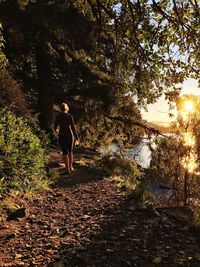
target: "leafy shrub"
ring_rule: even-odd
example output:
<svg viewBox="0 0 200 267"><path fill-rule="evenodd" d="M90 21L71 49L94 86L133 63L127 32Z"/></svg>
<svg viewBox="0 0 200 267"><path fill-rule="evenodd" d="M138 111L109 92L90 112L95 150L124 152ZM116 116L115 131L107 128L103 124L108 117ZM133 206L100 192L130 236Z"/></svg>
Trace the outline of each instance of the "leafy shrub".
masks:
<svg viewBox="0 0 200 267"><path fill-rule="evenodd" d="M100 166L104 169L103 170L107 172L109 176L116 184L121 190L122 194L127 195L131 197L131 199L134 199L134 205L142 207L152 205L155 201L155 200L153 196L149 191L146 186L144 180L143 181L144 174L138 166L135 161L129 159L125 159L119 156L111 156L107 155L102 158L100 162Z"/></svg>
<svg viewBox="0 0 200 267"><path fill-rule="evenodd" d="M159 138L156 142L156 146L155 150L152 150L152 157L150 167L146 176L149 180L153 180L159 183L164 183L171 191L168 197L167 203L171 205L192 205L198 197L199 187L199 172L197 172L196 163L194 162L195 169L191 172L190 169L193 163L192 159L191 147L184 145L184 141L182 136L177 134L176 136L172 136L165 138ZM187 164L185 163L184 159L187 159Z"/></svg>
<svg viewBox="0 0 200 267"><path fill-rule="evenodd" d="M146 184L146 180L141 179L134 191L132 193L132 198L134 199L135 203L135 205L142 207L152 206L153 205L157 205L157 201L154 195L148 188Z"/></svg>
<svg viewBox="0 0 200 267"><path fill-rule="evenodd" d="M114 175L112 174L119 175L123 175L127 176L132 175L136 177L137 177L141 176L141 172L138 167L136 163L134 161L127 159L127 160L119 156L105 155L101 160L101 164L108 173Z"/></svg>
<svg viewBox="0 0 200 267"><path fill-rule="evenodd" d="M165 138L160 138L158 137L155 141L156 146L154 150L152 150L150 167L148 171L149 178L153 180L157 180L165 182L167 181L172 183L173 184L177 178L184 175L184 171L180 163L185 151L180 139L179 138L175 138L173 136Z"/></svg>
<svg viewBox="0 0 200 267"><path fill-rule="evenodd" d="M135 189L139 182L139 178L141 177L142 173L135 162L130 160L126 160L120 157L110 156L106 156L104 157L103 157L100 164L102 167L108 174L113 180L115 180L119 187L126 189L127 192L131 192Z"/></svg>
<svg viewBox="0 0 200 267"><path fill-rule="evenodd" d="M45 180L46 173L45 169L47 161L47 146L43 145L43 147L39 138L34 134L32 130L29 126L25 119L18 117L11 112L5 112L1 111L0 114L0 185L1 189L10 188L18 188L22 189L35 188L40 187L45 184L44 180Z"/></svg>
<svg viewBox="0 0 200 267"><path fill-rule="evenodd" d="M4 43L5 45L5 40L4 40L2 32L3 32L3 28L1 22L0 25L0 71L5 69L8 63L8 61L4 53L3 54Z"/></svg>
<svg viewBox="0 0 200 267"><path fill-rule="evenodd" d="M10 110L19 111L24 115L28 113L27 106L26 108L26 103L20 84L12 78L10 74L6 71L5 70L1 72L0 73L0 108L2 109L6 107L9 107Z"/></svg>

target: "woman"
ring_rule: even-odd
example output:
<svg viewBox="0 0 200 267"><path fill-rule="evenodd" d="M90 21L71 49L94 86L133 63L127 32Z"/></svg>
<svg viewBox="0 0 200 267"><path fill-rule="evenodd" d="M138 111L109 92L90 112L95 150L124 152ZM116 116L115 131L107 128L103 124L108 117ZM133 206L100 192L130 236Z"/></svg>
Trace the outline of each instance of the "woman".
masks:
<svg viewBox="0 0 200 267"><path fill-rule="evenodd" d="M68 105L66 103L62 103L60 107L61 112L57 115L55 119L54 128L57 133L57 129L58 131L58 139L63 155L63 160L65 165L66 171L66 173L70 173L73 169L73 147L74 143L78 145L78 135L77 133L72 115L68 113L69 109ZM75 138L75 143L74 141Z"/></svg>

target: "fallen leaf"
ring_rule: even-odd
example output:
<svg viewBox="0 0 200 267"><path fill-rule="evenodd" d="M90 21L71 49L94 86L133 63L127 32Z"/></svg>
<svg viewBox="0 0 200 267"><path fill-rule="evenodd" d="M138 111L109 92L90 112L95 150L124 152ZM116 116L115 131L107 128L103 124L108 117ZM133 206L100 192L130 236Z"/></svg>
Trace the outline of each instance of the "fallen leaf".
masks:
<svg viewBox="0 0 200 267"><path fill-rule="evenodd" d="M154 258L152 261L153 263L158 264L162 261L162 257L159 256L159 257Z"/></svg>
<svg viewBox="0 0 200 267"><path fill-rule="evenodd" d="M56 250L47 250L48 254L52 254L51 255L56 253L58 251Z"/></svg>
<svg viewBox="0 0 200 267"><path fill-rule="evenodd" d="M81 233L80 232L76 232L76 236L79 237L81 236Z"/></svg>
<svg viewBox="0 0 200 267"><path fill-rule="evenodd" d="M88 215L83 215L82 219L83 217L83 219L87 219L91 217Z"/></svg>
<svg viewBox="0 0 200 267"><path fill-rule="evenodd" d="M53 239L60 238L56 235L52 236L49 236L50 239Z"/></svg>
<svg viewBox="0 0 200 267"><path fill-rule="evenodd" d="M20 261L18 261L17 264L17 266L25 266L26 265L27 266L24 262Z"/></svg>
<svg viewBox="0 0 200 267"><path fill-rule="evenodd" d="M15 254L15 258L17 259L22 258L22 255L20 254Z"/></svg>
<svg viewBox="0 0 200 267"><path fill-rule="evenodd" d="M113 249L106 249L107 252L110 253L114 251Z"/></svg>

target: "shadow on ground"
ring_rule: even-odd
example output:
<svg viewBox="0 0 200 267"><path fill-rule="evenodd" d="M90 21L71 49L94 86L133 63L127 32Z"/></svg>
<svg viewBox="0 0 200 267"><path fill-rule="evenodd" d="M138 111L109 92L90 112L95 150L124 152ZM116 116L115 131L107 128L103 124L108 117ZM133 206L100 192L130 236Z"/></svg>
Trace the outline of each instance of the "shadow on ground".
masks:
<svg viewBox="0 0 200 267"><path fill-rule="evenodd" d="M121 199L120 205L114 208L110 208L109 205L102 212L100 218L104 218L98 222L100 227L98 231L93 233L87 240L81 240L78 244L75 250L71 250L68 245L64 246L60 252L61 258L50 264L49 267L91 267L95 266L102 267L119 267L123 266L150 267L156 266L169 267L185 266L200 267L200 237L188 223L191 219L191 213L186 210L166 209L160 209L156 210L152 209L136 209L133 200ZM77 164L77 170L66 178L61 176L56 185L57 186L67 187L84 183L88 183L105 178L105 173L91 169L87 166L82 167ZM94 213L85 218L91 219L94 224L94 222L97 214ZM175 217L178 213L182 215L177 218Z"/></svg>
<svg viewBox="0 0 200 267"><path fill-rule="evenodd" d="M76 148L75 147L74 156L74 171L73 171L69 174L65 174L64 175L65 171L64 165L62 161L62 155L56 150L54 151L52 156L51 157L51 162L49 163L49 167L57 171L59 175L55 182L52 186L55 188L56 187L68 187L100 180L106 177L107 173L104 171L95 168L93 164L94 163L94 159L98 156L98 153L94 150L89 148L85 148L80 147Z"/></svg>
<svg viewBox="0 0 200 267"><path fill-rule="evenodd" d="M168 213L168 209L135 209L133 201L123 201L124 204L113 210L108 209L103 215L106 219L102 225L100 231L92 236L87 241L80 244L75 252L71 253L66 246L62 252L63 256L55 262L50 264L49 267L90 267L97 266L102 267L106 266L115 267L127 266L144 267L152 267L156 266L169 267L185 266L200 267L200 238L199 233L195 232L193 227L189 226L183 218L176 219ZM186 213L186 210L182 210L181 213Z"/></svg>
<svg viewBox="0 0 200 267"><path fill-rule="evenodd" d="M106 174L107 173L102 171L91 169L88 167L81 167L76 165L75 164L75 168L77 166L77 170L76 168L72 173L64 175L63 176L62 171L61 169L61 173L59 177L53 185L54 189L56 187L67 187L74 186L80 184L88 183L94 181L94 182L102 179L105 178Z"/></svg>
<svg viewBox="0 0 200 267"><path fill-rule="evenodd" d="M77 170L68 177L61 175L54 187L50 190L23 200L27 213L26 217L3 223L0 227L0 266L59 267L126 267L130 266L141 267L176 267L181 266L200 267L200 234L191 226L192 214L186 210L162 209L136 209L134 200L123 196L112 180L106 178L102 171L89 168L92 158L85 159L85 153L76 153ZM52 163L54 167L62 171L60 154L56 150L54 154L55 159ZM91 157L91 153L87 156Z"/></svg>

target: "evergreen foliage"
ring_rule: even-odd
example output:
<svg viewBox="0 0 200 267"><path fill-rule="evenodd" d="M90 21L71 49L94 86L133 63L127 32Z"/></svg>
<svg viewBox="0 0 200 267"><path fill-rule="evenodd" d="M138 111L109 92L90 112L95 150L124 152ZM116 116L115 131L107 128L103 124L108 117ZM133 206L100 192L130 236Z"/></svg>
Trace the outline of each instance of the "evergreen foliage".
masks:
<svg viewBox="0 0 200 267"><path fill-rule="evenodd" d="M69 102L84 139L91 140L91 135L95 140L108 139L106 135L108 127L111 134L119 137L119 130L128 137L127 141L132 142L130 132L134 132L135 121L141 120L137 106L153 103L165 90L177 90L176 84L182 82L185 77L192 76L198 78L199 60L199 3L190 1L158 1L97 1L82 0L56 1L40 0L12 1L1 1L1 14L4 31L4 38L6 42L5 53L9 60L11 69L15 77L23 81L25 90L33 97L29 98L31 106L40 114L40 121L44 128L50 129L53 118L52 110L54 104L65 101ZM124 112L124 104L128 100L130 113ZM127 94L132 97L127 99ZM126 127L127 123L132 127Z"/></svg>

